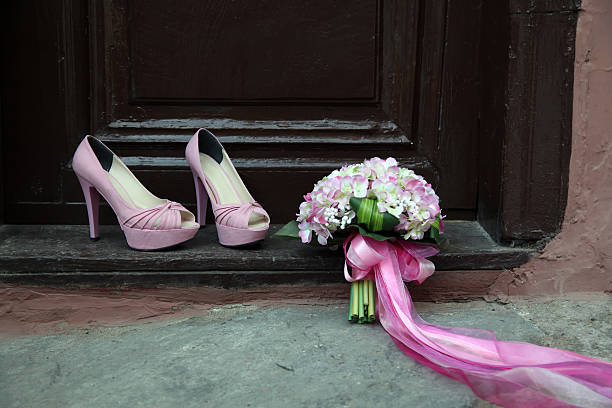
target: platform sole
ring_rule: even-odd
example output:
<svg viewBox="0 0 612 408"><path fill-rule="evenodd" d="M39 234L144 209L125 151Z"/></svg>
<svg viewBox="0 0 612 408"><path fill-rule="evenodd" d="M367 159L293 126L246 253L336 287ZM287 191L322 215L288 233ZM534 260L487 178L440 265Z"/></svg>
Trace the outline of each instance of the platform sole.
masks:
<svg viewBox="0 0 612 408"><path fill-rule="evenodd" d="M268 229L258 230L255 231L236 228L217 224L216 227L220 245L231 247L238 247L256 243L265 239Z"/></svg>
<svg viewBox="0 0 612 408"><path fill-rule="evenodd" d="M139 250L154 250L163 249L175 246L191 239L195 236L199 228L190 228L167 230L152 230L132 228L124 226L121 227L125 235L127 243L131 248Z"/></svg>

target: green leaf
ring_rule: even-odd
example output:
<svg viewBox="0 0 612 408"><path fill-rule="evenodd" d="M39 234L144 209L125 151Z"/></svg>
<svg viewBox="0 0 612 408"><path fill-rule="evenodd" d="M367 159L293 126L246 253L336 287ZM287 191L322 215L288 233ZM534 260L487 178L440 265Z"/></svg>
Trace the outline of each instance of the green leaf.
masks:
<svg viewBox="0 0 612 408"><path fill-rule="evenodd" d="M434 222L431 226L429 232L429 238L431 238L436 244L440 245L446 241L446 238L440 233L440 229L441 219L440 213L438 213Z"/></svg>
<svg viewBox="0 0 612 408"><path fill-rule="evenodd" d="M383 241L388 240L392 238L396 238L400 237L396 234L392 235L389 234L372 232L367 230L361 226L356 224L352 224L347 227L350 227L357 228L360 234L364 236L367 236L379 241Z"/></svg>
<svg viewBox="0 0 612 408"><path fill-rule="evenodd" d="M300 238L299 235L299 225L296 220L292 220L276 232L273 236L282 237Z"/></svg>
<svg viewBox="0 0 612 408"><path fill-rule="evenodd" d="M363 198L351 197L349 202L356 215L357 223L363 225L371 232L388 231L392 231L395 226L399 224L399 219L387 212L378 212L377 200Z"/></svg>
<svg viewBox="0 0 612 408"><path fill-rule="evenodd" d="M440 233L439 230L439 219L437 218L435 222L431 225L429 232L429 237L437 241L439 238Z"/></svg>

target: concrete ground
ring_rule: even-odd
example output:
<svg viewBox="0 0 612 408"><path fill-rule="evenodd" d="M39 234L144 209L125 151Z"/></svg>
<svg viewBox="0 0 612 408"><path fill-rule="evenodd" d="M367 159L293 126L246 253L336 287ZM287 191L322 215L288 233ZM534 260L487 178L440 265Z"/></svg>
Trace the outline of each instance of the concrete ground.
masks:
<svg viewBox="0 0 612 408"><path fill-rule="evenodd" d="M177 316L141 323L124 324L112 327L67 327L60 333L0 337L0 407L269 407L482 407L493 406L476 398L467 387L440 375L414 361L399 351L379 325L353 325L346 322L346 310L343 305L283 304L218 306L188 317ZM424 319L439 324L493 329L500 339L526 341L542 345L558 347L608 360L612 360L612 302L609 296L594 295L588 298L529 301L517 300L504 304L475 301L463 303L418 303L417 307Z"/></svg>

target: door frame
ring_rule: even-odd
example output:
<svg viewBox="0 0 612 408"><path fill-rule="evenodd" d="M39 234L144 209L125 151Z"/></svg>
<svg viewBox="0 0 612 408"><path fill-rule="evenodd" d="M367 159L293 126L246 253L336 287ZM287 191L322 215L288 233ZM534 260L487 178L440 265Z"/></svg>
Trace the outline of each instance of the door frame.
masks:
<svg viewBox="0 0 612 408"><path fill-rule="evenodd" d="M477 220L496 241L518 243L547 238L560 230L567 198L573 93L573 73L575 34L579 3L574 0L535 2L528 0L514 0L509 3L482 1L479 19L482 23L481 41L478 71L481 93L480 98L478 148L478 189ZM64 112L55 134L66 132L70 135L64 147L63 171L70 172L69 159L82 134L94 132L105 110L105 101L91 97L104 94L98 89L109 85L92 80L108 70L103 48L90 46L104 35L104 29L95 23L105 11L103 1L64 0L48 7L61 7L58 37L59 68L56 60L52 69L59 70L58 83L48 85L57 91L57 102ZM32 223L28 208L37 207L31 203L21 206L7 201L7 192L3 191L3 205L0 209L12 223ZM3 111L2 138L8 138L20 133L31 123L12 123ZM418 13L437 12L452 3L418 0ZM2 161L4 178L12 177L6 157L9 153L4 147ZM42 21L29 21L28 24L55 24L40 17ZM56 219L72 223L69 218L58 213ZM3 88L2 108L6 107L6 88ZM416 70L422 69L422 62L417 60Z"/></svg>

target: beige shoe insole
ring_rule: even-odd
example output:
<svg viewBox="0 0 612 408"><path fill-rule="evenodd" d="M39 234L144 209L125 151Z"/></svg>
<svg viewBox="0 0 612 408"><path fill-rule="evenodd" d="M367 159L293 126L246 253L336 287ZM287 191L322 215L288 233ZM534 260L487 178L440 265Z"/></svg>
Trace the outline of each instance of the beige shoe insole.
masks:
<svg viewBox="0 0 612 408"><path fill-rule="evenodd" d="M254 201L254 200L239 176L224 149L223 152L223 159L220 165L213 158L206 154L200 152L200 159L201 167L209 183L208 189L213 189L217 196L219 205L236 204L241 204ZM249 220L249 227L254 228L264 228L268 223L268 218L260 214L252 213ZM209 199L216 199L212 195Z"/></svg>
<svg viewBox="0 0 612 408"><path fill-rule="evenodd" d="M133 207L141 209L148 209L166 203L166 200L158 198L148 191L118 157L114 155L109 175L109 179L124 200ZM192 227L198 225L192 215L180 210L181 218L181 227ZM156 226L159 222L158 218L153 225Z"/></svg>

